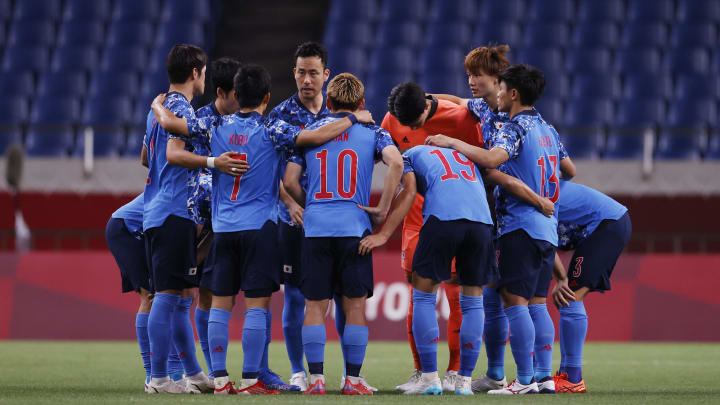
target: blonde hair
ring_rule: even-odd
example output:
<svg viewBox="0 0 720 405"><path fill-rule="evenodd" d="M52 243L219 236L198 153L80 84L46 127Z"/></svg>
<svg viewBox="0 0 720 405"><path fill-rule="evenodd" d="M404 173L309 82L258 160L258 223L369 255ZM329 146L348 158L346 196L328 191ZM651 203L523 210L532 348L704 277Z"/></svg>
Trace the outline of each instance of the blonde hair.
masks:
<svg viewBox="0 0 720 405"><path fill-rule="evenodd" d="M498 45L494 46L490 46L478 47L469 52L466 57L464 63L464 67L470 74L477 75L481 72L491 76L498 76L500 72L510 66L509 61L505 54L511 49L508 45Z"/></svg>
<svg viewBox="0 0 720 405"><path fill-rule="evenodd" d="M357 77L350 73L341 73L334 77L329 83L327 87L327 96L335 110L346 110L355 111L361 106L364 96L364 85Z"/></svg>

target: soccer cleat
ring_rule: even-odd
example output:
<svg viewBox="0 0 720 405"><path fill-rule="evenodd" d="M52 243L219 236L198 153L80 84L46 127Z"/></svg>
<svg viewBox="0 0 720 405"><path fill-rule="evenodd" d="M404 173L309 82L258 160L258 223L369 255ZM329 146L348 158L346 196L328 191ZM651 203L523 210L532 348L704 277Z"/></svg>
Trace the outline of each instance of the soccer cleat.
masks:
<svg viewBox="0 0 720 405"><path fill-rule="evenodd" d="M377 392L378 390L377 388L370 385L367 381L365 376L361 375L359 376L360 380L360 383L362 383L366 389L373 392ZM345 386L346 381L346 377L347 376L343 375L341 380L340 389L342 390Z"/></svg>
<svg viewBox="0 0 720 405"><path fill-rule="evenodd" d="M238 394L238 393L233 384L233 382L230 382L227 376L222 377L218 377L214 379L214 395L234 395Z"/></svg>
<svg viewBox="0 0 720 405"><path fill-rule="evenodd" d="M548 376L544 378L537 382L539 394L556 394L556 389L553 377Z"/></svg>
<svg viewBox="0 0 720 405"><path fill-rule="evenodd" d="M243 382L237 391L238 395L279 395L280 391L273 389L268 388L261 380L257 379L251 379L249 380L243 380Z"/></svg>
<svg viewBox="0 0 720 405"><path fill-rule="evenodd" d="M187 391L195 394L204 393L212 393L215 388L214 383L202 371L194 375L184 378L186 386Z"/></svg>
<svg viewBox="0 0 720 405"><path fill-rule="evenodd" d="M403 392L406 395L441 395L443 390L441 381L438 377L431 380L427 380L421 377L416 385Z"/></svg>
<svg viewBox="0 0 720 405"><path fill-rule="evenodd" d="M289 383L292 386L298 387L300 391L306 391L308 387L308 383L307 376L304 370L303 371L292 374Z"/></svg>
<svg viewBox="0 0 720 405"><path fill-rule="evenodd" d="M144 383L144 390L147 394L149 389L150 378L151 377L147 376Z"/></svg>
<svg viewBox="0 0 720 405"><path fill-rule="evenodd" d="M403 392L411 388L416 385L419 381L422 375L421 371L419 370L415 370L413 374L409 377L406 383L396 386L395 389Z"/></svg>
<svg viewBox="0 0 720 405"><path fill-rule="evenodd" d="M299 388L290 384L285 383L281 378L281 377L268 368L267 370L263 371L258 378L261 381L270 389L281 391L299 391Z"/></svg>
<svg viewBox="0 0 720 405"><path fill-rule="evenodd" d="M363 379L360 377L346 377L344 385L341 392L342 395L373 395L373 391L370 390L364 383Z"/></svg>
<svg viewBox="0 0 720 405"><path fill-rule="evenodd" d="M310 384L306 391L302 391L304 395L326 395L326 390L325 377L320 374L315 375L310 375Z"/></svg>
<svg viewBox="0 0 720 405"><path fill-rule="evenodd" d="M569 381L566 373L558 373L553 377L556 393L560 394L575 393L587 393L585 384L583 379L577 383L573 383Z"/></svg>
<svg viewBox="0 0 720 405"><path fill-rule="evenodd" d="M456 383L458 376L458 372L453 370L448 370L444 376L442 385L443 391L450 392L455 391Z"/></svg>
<svg viewBox="0 0 720 405"><path fill-rule="evenodd" d="M471 386L472 381L470 376L462 376L458 375L456 378L456 383L454 393L455 391L455 395L474 395Z"/></svg>
<svg viewBox="0 0 720 405"><path fill-rule="evenodd" d="M522 384L517 380L513 380L509 385L501 389L493 390L489 390L487 394L494 395L513 395L534 394L538 394L538 387L537 383L533 379L531 383L526 385Z"/></svg>
<svg viewBox="0 0 720 405"><path fill-rule="evenodd" d="M496 390L501 389L507 386L507 381L505 377L501 380L495 380L491 378L486 375L484 375L477 380L472 381L471 387L474 392L487 392L491 390Z"/></svg>
<svg viewBox="0 0 720 405"><path fill-rule="evenodd" d="M165 377L167 378L152 378L148 386L148 393L151 394L165 393L174 394L187 394L188 392L185 387L178 384L170 379L171 378Z"/></svg>

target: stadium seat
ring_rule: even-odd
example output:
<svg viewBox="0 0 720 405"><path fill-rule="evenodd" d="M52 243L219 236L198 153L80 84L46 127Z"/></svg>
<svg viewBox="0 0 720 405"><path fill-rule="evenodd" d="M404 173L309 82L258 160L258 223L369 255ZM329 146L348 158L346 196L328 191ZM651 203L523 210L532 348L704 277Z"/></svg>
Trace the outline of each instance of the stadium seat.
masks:
<svg viewBox="0 0 720 405"><path fill-rule="evenodd" d="M660 22L641 22L626 24L623 29L620 42L623 47L629 49L641 47L654 47L659 48L667 45L668 35L667 24Z"/></svg>
<svg viewBox="0 0 720 405"><path fill-rule="evenodd" d="M720 135L716 134L709 137L707 147L704 155L706 159L720 160Z"/></svg>
<svg viewBox="0 0 720 405"><path fill-rule="evenodd" d="M562 22L547 23L541 22L535 22L525 25L523 46L535 48L549 48L565 46L569 42L570 32L569 27L566 23Z"/></svg>
<svg viewBox="0 0 720 405"><path fill-rule="evenodd" d="M430 17L431 21L440 22L472 22L476 20L477 11L477 2L474 0L459 0L451 1L437 0L433 2L430 13Z"/></svg>
<svg viewBox="0 0 720 405"><path fill-rule="evenodd" d="M528 21L553 22L558 22L565 23L573 20L575 11L574 8L574 0L529 0L527 6L528 10L527 17Z"/></svg>
<svg viewBox="0 0 720 405"><path fill-rule="evenodd" d="M639 159L643 156L644 138L642 130L638 130L638 131L631 133L626 132L610 131L605 142L605 147L603 155L603 159L614 160Z"/></svg>
<svg viewBox="0 0 720 405"><path fill-rule="evenodd" d="M657 99L669 99L673 97L673 81L669 74L630 74L625 76L623 88L623 97L627 99L648 99L652 100Z"/></svg>
<svg viewBox="0 0 720 405"><path fill-rule="evenodd" d="M406 47L395 47L393 48L378 48L372 51L370 55L369 73L373 74L377 73L386 75L393 74L411 74L415 71L417 67L415 63L415 53Z"/></svg>
<svg viewBox="0 0 720 405"><path fill-rule="evenodd" d="M14 2L14 15L13 20L18 21L42 20L51 21L56 20L61 15L60 0L21 0Z"/></svg>
<svg viewBox="0 0 720 405"><path fill-rule="evenodd" d="M720 50L715 50L712 57L712 71L716 73L720 72Z"/></svg>
<svg viewBox="0 0 720 405"><path fill-rule="evenodd" d="M628 99L619 101L616 109L615 120L612 124L615 128L621 130L634 128L638 129L654 127L665 120L666 114L665 102L657 99Z"/></svg>
<svg viewBox="0 0 720 405"><path fill-rule="evenodd" d="M63 98L38 98L32 108L26 141L26 152L31 156L66 156L70 151L74 143L74 131L73 126L79 117L80 107L78 100L70 97Z"/></svg>
<svg viewBox="0 0 720 405"><path fill-rule="evenodd" d="M130 129L128 133L125 147L122 152L122 156L129 158L139 158L141 153L145 131L145 126L140 127L134 127Z"/></svg>
<svg viewBox="0 0 720 405"><path fill-rule="evenodd" d="M33 75L31 71L12 71L8 72L5 72L0 75L0 92L3 96L2 99L20 97L28 97L33 95L35 86Z"/></svg>
<svg viewBox="0 0 720 405"><path fill-rule="evenodd" d="M49 62L49 50L45 47L11 46L6 49L4 53L3 64L3 71L18 71L29 70L39 72L44 71L47 69Z"/></svg>
<svg viewBox="0 0 720 405"><path fill-rule="evenodd" d="M602 147L601 136L597 134L574 134L563 131L560 135L560 140L572 159L591 159L599 157Z"/></svg>
<svg viewBox="0 0 720 405"><path fill-rule="evenodd" d="M490 1L483 3L482 9L478 16L481 23L503 24L507 22L519 22L523 21L525 9L525 5L523 0L506 0L502 1Z"/></svg>
<svg viewBox="0 0 720 405"><path fill-rule="evenodd" d="M54 98L37 98L31 110L30 121L30 125L72 125L76 123L80 115L80 107L78 99L74 97L58 97Z"/></svg>
<svg viewBox="0 0 720 405"><path fill-rule="evenodd" d="M439 22L428 25L423 46L434 47L458 47L464 50L470 50L472 33L470 25L462 23L443 23Z"/></svg>
<svg viewBox="0 0 720 405"><path fill-rule="evenodd" d="M55 40L55 34L54 23L47 21L15 21L10 28L8 36L8 45L23 46L51 46Z"/></svg>
<svg viewBox="0 0 720 405"><path fill-rule="evenodd" d="M329 21L336 22L344 22L348 21L363 22L371 22L375 21L378 14L378 2L375 0L332 0L329 13Z"/></svg>
<svg viewBox="0 0 720 405"><path fill-rule="evenodd" d="M609 48L615 47L618 42L619 35L617 25L614 23L600 22L598 23L591 23L577 24L573 33L572 40L573 45L577 47L600 48L606 47Z"/></svg>
<svg viewBox="0 0 720 405"><path fill-rule="evenodd" d="M130 0L115 0L114 8L112 15L112 19L116 21L156 21L160 13L159 5L157 0L146 0L142 1Z"/></svg>
<svg viewBox="0 0 720 405"><path fill-rule="evenodd" d="M0 111L3 111L0 115L0 130L6 129L7 127L18 126L27 122L29 114L28 103L26 99L21 97L5 97L0 99Z"/></svg>
<svg viewBox="0 0 720 405"><path fill-rule="evenodd" d="M11 15L12 6L11 5L11 0L0 0L0 21L4 21L10 19Z"/></svg>
<svg viewBox="0 0 720 405"><path fill-rule="evenodd" d="M690 46L695 47L701 47L714 48L718 43L718 32L714 23L683 23L674 25L670 37L670 45L677 48Z"/></svg>
<svg viewBox="0 0 720 405"><path fill-rule="evenodd" d="M572 86L571 97L575 99L615 99L619 97L621 93L621 82L619 76L610 74L578 74L573 77Z"/></svg>
<svg viewBox="0 0 720 405"><path fill-rule="evenodd" d="M565 68L572 72L581 72L585 74L603 74L611 70L611 54L609 50L600 48L589 48L581 47L579 48L569 49L566 54L566 61Z"/></svg>
<svg viewBox="0 0 720 405"><path fill-rule="evenodd" d="M424 22L427 18L429 9L427 0L407 0L405 1L383 1L380 9L381 20L385 22Z"/></svg>
<svg viewBox="0 0 720 405"><path fill-rule="evenodd" d="M406 22L404 23L394 23L380 24L377 30L376 41L375 40L376 46L383 47L388 47L405 46L413 48L421 44L423 36L423 32L418 24L413 22Z"/></svg>
<svg viewBox="0 0 720 405"><path fill-rule="evenodd" d="M186 21L205 22L210 19L210 10L208 2L204 2L195 0L173 0L171 1L164 1L163 4L164 5L161 16L164 21Z"/></svg>
<svg viewBox="0 0 720 405"><path fill-rule="evenodd" d="M203 47L205 40L205 35L203 27L201 23L194 23L190 22L186 23L164 22L158 25L156 36L156 47L165 48L169 51L173 45L180 43L188 43Z"/></svg>
<svg viewBox="0 0 720 405"><path fill-rule="evenodd" d="M426 48L422 50L419 55L418 64L419 72L426 74L434 74L449 75L455 77L465 74L463 63L465 55L459 48L449 48L441 47L439 48Z"/></svg>
<svg viewBox="0 0 720 405"><path fill-rule="evenodd" d="M107 45L112 46L116 45L131 46L148 46L152 43L154 35L154 29L151 23L144 21L133 21L129 22L115 22L110 25L108 32Z"/></svg>
<svg viewBox="0 0 720 405"><path fill-rule="evenodd" d="M563 56L561 50L557 48L540 49L524 48L514 53L513 62L522 63L526 63L539 68L545 72L558 72L563 69Z"/></svg>
<svg viewBox="0 0 720 405"><path fill-rule="evenodd" d="M713 99L692 98L694 99L676 100L670 103L668 110L667 120L665 124L666 128L671 129L675 131L686 132L686 130L693 132L698 129L704 130L708 127L715 127L718 119L717 114L717 107Z"/></svg>
<svg viewBox="0 0 720 405"><path fill-rule="evenodd" d="M94 154L97 156L106 156L116 154L120 154L125 145L125 131L124 126L132 113L132 105L130 99L126 97L113 97L97 96L86 101L82 113L81 128L75 153L81 153L84 145L82 128L86 126L91 126L94 131Z"/></svg>
<svg viewBox="0 0 720 405"><path fill-rule="evenodd" d="M6 32L6 27L5 23L1 18L0 20L0 52L2 48L6 43L7 41Z"/></svg>
<svg viewBox="0 0 720 405"><path fill-rule="evenodd" d="M612 100L606 99L602 99L590 100L582 98L580 99L571 99L566 102L564 111L565 111L564 127L586 128L601 127L606 125L612 122L614 112Z"/></svg>
<svg viewBox="0 0 720 405"><path fill-rule="evenodd" d="M567 97L570 91L570 85L568 76L565 72L562 71L558 72L545 72L546 86L541 96L541 100L546 97L551 98L557 98L561 99Z"/></svg>
<svg viewBox="0 0 720 405"><path fill-rule="evenodd" d="M87 81L85 73L77 71L61 71L59 72L50 72L40 76L38 83L37 93L38 97L83 97L87 91Z"/></svg>
<svg viewBox="0 0 720 405"><path fill-rule="evenodd" d="M413 76L408 73L397 73L395 74L377 74L369 76L367 81L365 98L366 100L366 106L372 113L376 119L381 121L387 111L387 99L393 87L403 82L413 80Z"/></svg>
<svg viewBox="0 0 720 405"><path fill-rule="evenodd" d="M428 73L430 74L421 74L418 80L418 84L420 84L426 92L438 94L451 94L463 97L472 97L467 82L467 78L463 75L454 75L450 74L446 75L436 74Z"/></svg>
<svg viewBox="0 0 720 405"><path fill-rule="evenodd" d="M519 44L523 42L522 33L519 24L515 23L504 23L502 24L476 24L476 28L474 32L472 42L473 46L483 46L491 43L504 44L512 44L511 49L514 44Z"/></svg>
<svg viewBox="0 0 720 405"><path fill-rule="evenodd" d="M579 4L577 16L579 21L584 22L604 22L621 23L625 18L625 4L623 0L605 0L601 1L593 0L581 0Z"/></svg>
<svg viewBox="0 0 720 405"><path fill-rule="evenodd" d="M329 48L329 54L328 67L331 71L331 75L344 72L348 72L352 73L362 80L364 78L367 71L368 61L367 53L361 49L350 47L340 47L336 48Z"/></svg>
<svg viewBox="0 0 720 405"><path fill-rule="evenodd" d="M72 22L64 22L60 27L58 35L58 45L83 46L96 46L104 44L104 26L102 23L94 21L90 22L80 21L74 21Z"/></svg>
<svg viewBox="0 0 720 405"><path fill-rule="evenodd" d="M643 0L630 0L628 6L628 19L630 23L639 22L671 22L674 18L674 0L655 0L651 1Z"/></svg>
<svg viewBox="0 0 720 405"><path fill-rule="evenodd" d="M696 98L709 99L715 98L719 96L718 92L718 88L720 85L717 75L679 75L676 80L675 89L675 98L688 100Z"/></svg>
<svg viewBox="0 0 720 405"><path fill-rule="evenodd" d="M130 46L118 44L117 46L109 47L105 48L100 64L100 69L106 71L125 71L127 70L140 72L147 68L147 55L146 48L142 46Z"/></svg>
<svg viewBox="0 0 720 405"><path fill-rule="evenodd" d="M535 105L535 108L547 122L553 125L560 125L563 121L563 105L560 99L548 97L547 94L543 94Z"/></svg>
<svg viewBox="0 0 720 405"><path fill-rule="evenodd" d="M716 0L677 0L677 19L681 22L710 22L715 23L720 22L720 3Z"/></svg>
<svg viewBox="0 0 720 405"><path fill-rule="evenodd" d="M9 127L5 128L0 123L0 155L5 155L7 148L11 145L17 143L22 143L22 133L20 129L16 127Z"/></svg>
<svg viewBox="0 0 720 405"><path fill-rule="evenodd" d="M118 156L124 153L126 146L126 130L122 127L105 127L101 128L93 128L93 155L96 157L105 157ZM84 127L81 127L77 134L76 141L71 150L71 156L80 157L84 156L85 148L85 144Z"/></svg>
<svg viewBox="0 0 720 405"><path fill-rule="evenodd" d="M110 17L111 9L111 0L95 0L91 1L83 0L65 0L63 19L66 21L75 21L73 22L87 21L104 22Z"/></svg>
<svg viewBox="0 0 720 405"><path fill-rule="evenodd" d="M652 49L624 49L616 51L614 61L614 65L616 72L623 74L638 74L659 73L661 65L661 57L659 51Z"/></svg>
<svg viewBox="0 0 720 405"><path fill-rule="evenodd" d="M667 52L664 57L664 67L669 71L675 74L705 74L709 73L710 65L710 56L708 51L702 48L683 48L681 49L675 49Z"/></svg>
<svg viewBox="0 0 720 405"><path fill-rule="evenodd" d="M89 95L94 96L100 96L101 95L109 97L124 96L133 96L137 94L139 89L138 77L137 73L124 71L101 71L93 74L91 78L89 90Z"/></svg>
<svg viewBox="0 0 720 405"><path fill-rule="evenodd" d="M159 92L155 92L148 95L149 96L142 95L134 101L133 107L132 114L130 118L129 125L132 127L138 126L144 128L146 127L147 117L150 110L150 106L154 98Z"/></svg>
<svg viewBox="0 0 720 405"><path fill-rule="evenodd" d="M654 151L654 155L656 159L669 160L695 160L700 159L702 147L702 140L701 135L695 134L676 134L663 131L659 136Z"/></svg>
<svg viewBox="0 0 720 405"><path fill-rule="evenodd" d="M327 26L324 37L324 44L327 48L340 47L349 47L347 48L359 47L364 48L371 44L373 40L373 30L370 24L365 22L358 23L331 23Z"/></svg>
<svg viewBox="0 0 720 405"><path fill-rule="evenodd" d="M51 71L91 71L97 69L99 60L98 52L95 47L87 46L65 46L56 48L52 58L51 67Z"/></svg>

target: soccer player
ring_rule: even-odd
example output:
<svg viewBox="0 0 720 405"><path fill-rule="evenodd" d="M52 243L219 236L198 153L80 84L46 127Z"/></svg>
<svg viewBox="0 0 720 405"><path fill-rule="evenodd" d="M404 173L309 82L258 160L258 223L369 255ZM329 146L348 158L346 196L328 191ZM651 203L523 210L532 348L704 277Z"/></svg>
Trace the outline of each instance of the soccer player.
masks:
<svg viewBox="0 0 720 405"><path fill-rule="evenodd" d="M363 383L360 373L368 340L368 331L365 315L365 301L373 292L372 257L358 255L358 242L371 231L371 220L377 224L385 218L402 173L402 159L388 132L374 125L353 125L349 130L322 146L304 149L301 157L295 157L304 168L308 178L307 193L300 185L299 170L287 169L284 183L290 194L298 201L305 200L304 223L305 238L303 246L301 290L306 299L306 310L302 333L302 341L310 375L309 387L304 394L326 394L324 371L324 349L326 341L324 318L331 298L336 294L342 296L342 307L346 316L341 343L344 351L346 379L342 391L342 395L372 395L372 391ZM313 124L309 128L323 128L352 115L364 106L364 85L350 73L342 73L333 78L328 85L327 104L333 114ZM374 159L382 159L389 167L382 196L377 207L368 208ZM297 165L297 160L287 165Z"/></svg>
<svg viewBox="0 0 720 405"><path fill-rule="evenodd" d="M556 257L554 272L557 283L552 292L553 301L560 311L559 330L561 357L560 369L554 378L557 393L585 393L586 388L582 375L582 353L588 322L583 300L590 291L610 291L610 278L616 262L629 240L632 230L628 209L603 193L586 186L564 181L560 181L560 190L562 197L558 202L558 226L559 250L575 250L571 260L571 271L569 277L558 257Z"/></svg>
<svg viewBox="0 0 720 405"><path fill-rule="evenodd" d="M497 287L501 295L510 326L510 343L518 369L518 378L505 388L487 391L491 394L521 394L555 391L551 376L551 358L554 327L547 311L545 300L549 287L557 242L557 216L545 217L529 204L511 195L501 187L496 192L496 207L500 277ZM554 128L545 122L533 106L544 90L545 80L541 70L525 65L512 65L499 74L498 109L509 114L509 121L502 124L487 142L493 147L488 151L441 135L429 137L427 142L437 146L454 148L482 167L496 168L521 180L537 193L556 202L560 194L557 169L559 161L566 157L566 152L560 146L557 133ZM535 369L533 363L533 345L537 364ZM541 382L540 390L536 378Z"/></svg>

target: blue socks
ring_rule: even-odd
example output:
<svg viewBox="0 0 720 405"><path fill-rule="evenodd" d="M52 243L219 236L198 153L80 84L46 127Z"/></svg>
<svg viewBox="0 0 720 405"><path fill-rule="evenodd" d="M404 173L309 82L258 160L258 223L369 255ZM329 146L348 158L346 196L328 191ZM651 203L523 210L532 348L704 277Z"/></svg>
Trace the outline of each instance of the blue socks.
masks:
<svg viewBox="0 0 720 405"><path fill-rule="evenodd" d="M308 363L309 374L323 374L324 351L326 340L326 334L325 325L302 326L302 339L305 356Z"/></svg>
<svg viewBox="0 0 720 405"><path fill-rule="evenodd" d="M342 303L342 296L334 293L333 299L335 306L335 322L336 330L338 335L342 353L343 357L343 364L347 364L347 358L343 338L346 319ZM346 375L345 371L343 374Z"/></svg>
<svg viewBox="0 0 720 405"><path fill-rule="evenodd" d="M462 313L462 321L460 331L460 357L461 355L459 374L463 376L470 377L475 367L480 351L482 340L484 321L483 296L467 296L460 293L460 305Z"/></svg>
<svg viewBox="0 0 720 405"><path fill-rule="evenodd" d="M208 329L209 311L205 311L197 307L195 311L195 322L200 345L205 359L208 371L208 375L211 376L213 375L212 361L211 362L208 340Z"/></svg>
<svg viewBox="0 0 720 405"><path fill-rule="evenodd" d="M162 293L157 293L154 298L151 310L148 319L148 334L150 342L151 360L152 371L150 375L154 378L163 378L168 376L167 367L168 353L169 355L171 344L171 320L174 312L180 299L178 295Z"/></svg>
<svg viewBox="0 0 720 405"><path fill-rule="evenodd" d="M193 329L190 317L190 308L194 297L187 297L179 299L176 309L173 314L172 321L173 340L184 369L187 376L192 376L202 371L196 357L196 348Z"/></svg>
<svg viewBox="0 0 720 405"><path fill-rule="evenodd" d="M483 296L485 320L484 322L485 345L488 361L488 367L486 375L495 380L502 380L505 376L504 364L505 354L505 349L508 336L508 320L502 305L500 296L494 288L483 287Z"/></svg>
<svg viewBox="0 0 720 405"><path fill-rule="evenodd" d="M209 313L208 328L208 341L211 360L215 377L223 377L228 375L226 364L227 351L229 338L229 322L232 312L216 308L212 308Z"/></svg>
<svg viewBox="0 0 720 405"><path fill-rule="evenodd" d="M299 372L304 371L303 357L302 326L304 319L305 299L299 289L291 285L286 283L284 289L284 304L282 318L283 331L288 355L293 374Z"/></svg>
<svg viewBox="0 0 720 405"><path fill-rule="evenodd" d="M529 305L529 312L535 328L534 357L534 378L539 381L552 375L552 354L555 331L553 323L548 311L546 304Z"/></svg>
<svg viewBox="0 0 720 405"><path fill-rule="evenodd" d="M413 322L412 329L423 373L437 372L437 343L439 340L439 328L435 310L436 302L436 294L428 293L413 289Z"/></svg>
<svg viewBox="0 0 720 405"><path fill-rule="evenodd" d="M561 360L561 372L566 372L571 383L579 383L582 379L582 352L587 331L588 323L585 307L582 301L571 302L569 306L560 308L559 330L562 362Z"/></svg>
<svg viewBox="0 0 720 405"><path fill-rule="evenodd" d="M267 311L262 308L252 308L246 310L242 338L243 355L244 353L242 379L248 379L257 378L265 347L267 328Z"/></svg>
<svg viewBox="0 0 720 405"><path fill-rule="evenodd" d="M530 384L534 376L533 359L532 353L535 340L535 328L527 306L518 305L505 308L505 312L508 318L510 330L510 342L511 348L517 367L518 381L525 385Z"/></svg>
<svg viewBox="0 0 720 405"><path fill-rule="evenodd" d="M268 354L269 345L271 341L272 314L269 308L266 311L266 336L264 349L261 360L259 370L261 372L269 371Z"/></svg>
<svg viewBox="0 0 720 405"><path fill-rule="evenodd" d="M178 381L182 379L184 374L184 369L181 361L178 355L178 352L174 344L170 348L167 365L167 371L170 378L174 381Z"/></svg>
<svg viewBox="0 0 720 405"><path fill-rule="evenodd" d="M143 363L144 368L146 373L146 377L150 377L151 371L150 344L147 327L149 314L143 313L137 313L135 324L138 344L140 349L140 353Z"/></svg>
<svg viewBox="0 0 720 405"><path fill-rule="evenodd" d="M358 377L365 355L368 342L368 327L364 326L348 324L344 326L343 341L342 345L345 356L346 374L348 376Z"/></svg>

